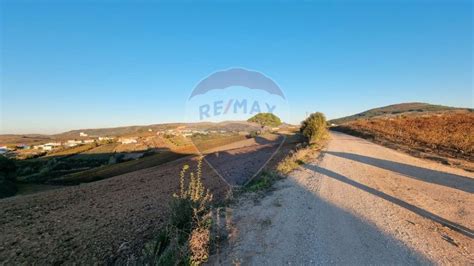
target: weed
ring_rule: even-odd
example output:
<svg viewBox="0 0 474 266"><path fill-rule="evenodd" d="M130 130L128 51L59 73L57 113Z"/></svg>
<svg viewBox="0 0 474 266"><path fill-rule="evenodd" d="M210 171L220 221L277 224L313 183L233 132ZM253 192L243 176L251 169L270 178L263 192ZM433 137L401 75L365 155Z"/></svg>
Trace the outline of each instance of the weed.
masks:
<svg viewBox="0 0 474 266"><path fill-rule="evenodd" d="M197 265L206 261L209 255L210 239L210 229L212 222L209 214L211 207L212 195L209 190L205 188L202 182L202 159L200 159L195 172L189 172L189 182L186 186L186 175L190 166L184 165L180 173L180 184L179 193L173 195L173 199L170 204L170 214L168 225L160 232L155 240L146 244L143 250L143 261L145 264L160 265L175 265L179 264L190 265Z"/></svg>
<svg viewBox="0 0 474 266"><path fill-rule="evenodd" d="M274 172L263 171L262 173L261 173L244 187L244 191L249 192L256 192L266 190L270 188L273 184L274 182L280 178L280 176Z"/></svg>

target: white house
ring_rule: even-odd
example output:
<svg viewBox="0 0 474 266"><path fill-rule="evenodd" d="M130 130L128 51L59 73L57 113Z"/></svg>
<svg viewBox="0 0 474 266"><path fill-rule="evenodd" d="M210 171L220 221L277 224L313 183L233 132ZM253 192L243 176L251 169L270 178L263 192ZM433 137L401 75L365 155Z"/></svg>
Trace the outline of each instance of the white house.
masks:
<svg viewBox="0 0 474 266"><path fill-rule="evenodd" d="M42 145L47 146L56 147L61 146L61 143L56 142L53 142L44 144Z"/></svg>
<svg viewBox="0 0 474 266"><path fill-rule="evenodd" d="M65 144L65 146L70 147L72 147L82 144L82 141L80 140L68 140Z"/></svg>
<svg viewBox="0 0 474 266"><path fill-rule="evenodd" d="M135 138L119 138L119 140L118 141L123 144L132 144L137 143L137 139Z"/></svg>
<svg viewBox="0 0 474 266"><path fill-rule="evenodd" d="M42 150L49 151L51 151L53 148L53 146L43 145L42 146Z"/></svg>
<svg viewBox="0 0 474 266"><path fill-rule="evenodd" d="M116 139L113 137L98 137L98 140L101 141L106 141Z"/></svg>
<svg viewBox="0 0 474 266"><path fill-rule="evenodd" d="M86 137L89 135L83 132L81 132L79 133L80 137Z"/></svg>

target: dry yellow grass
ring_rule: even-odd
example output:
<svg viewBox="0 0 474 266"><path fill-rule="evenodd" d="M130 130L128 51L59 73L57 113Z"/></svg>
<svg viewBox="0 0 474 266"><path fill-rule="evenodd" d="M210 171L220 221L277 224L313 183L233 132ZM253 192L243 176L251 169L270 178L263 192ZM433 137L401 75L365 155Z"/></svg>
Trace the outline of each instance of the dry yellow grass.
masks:
<svg viewBox="0 0 474 266"><path fill-rule="evenodd" d="M473 160L474 148L474 113L470 112L456 112L452 113L447 113L418 116L403 116L365 120L358 120L347 124L342 127L377 139L381 139L389 141L393 143L402 144L412 148L424 150L454 157L458 157Z"/></svg>

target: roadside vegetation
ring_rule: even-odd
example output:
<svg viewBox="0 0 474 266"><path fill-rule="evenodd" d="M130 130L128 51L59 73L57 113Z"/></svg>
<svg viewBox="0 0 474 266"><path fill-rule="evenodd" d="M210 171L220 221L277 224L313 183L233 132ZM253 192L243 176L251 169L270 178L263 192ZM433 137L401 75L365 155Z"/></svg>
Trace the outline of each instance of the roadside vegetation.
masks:
<svg viewBox="0 0 474 266"><path fill-rule="evenodd" d="M207 188L205 188L202 182L202 157L198 162L197 168L193 171L189 172L189 165L184 165L180 173L180 184L179 191L174 195L169 207L170 213L168 222L158 235L156 239L147 243L144 248L141 263L152 265L197 265L206 261L209 256L211 241L211 231L212 221L210 213L213 196Z"/></svg>
<svg viewBox="0 0 474 266"><path fill-rule="evenodd" d="M307 138L309 143L313 144L323 140L328 136L327 126L327 122L324 114L319 112L311 113L310 116L304 120L301 124L300 132Z"/></svg>
<svg viewBox="0 0 474 266"><path fill-rule="evenodd" d="M324 147L324 143L328 136L327 124L326 119L323 113L317 112L312 114L301 123L300 134L304 136L305 140L299 142L290 150L286 154L281 160L280 159L274 168L263 172L261 174L246 185L244 191L255 192L269 189L273 184L276 181L282 178L300 166L310 161L320 149Z"/></svg>
<svg viewBox="0 0 474 266"><path fill-rule="evenodd" d="M335 129L338 130L375 140L381 142L387 142L403 146L419 151L433 153L444 156L463 159L474 162L474 112L450 112L448 113L421 115L402 115L395 117L371 119L369 120L359 120L342 125Z"/></svg>

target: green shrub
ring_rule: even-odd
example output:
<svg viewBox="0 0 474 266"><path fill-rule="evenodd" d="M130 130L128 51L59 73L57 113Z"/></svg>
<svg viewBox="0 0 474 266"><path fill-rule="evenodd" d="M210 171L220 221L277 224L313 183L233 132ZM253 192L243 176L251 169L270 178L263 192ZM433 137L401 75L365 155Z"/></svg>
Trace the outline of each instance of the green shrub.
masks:
<svg viewBox="0 0 474 266"><path fill-rule="evenodd" d="M249 119L248 118L248 122L254 122L260 124L263 128L263 126L276 127L282 124L282 123L279 117L271 113L259 113Z"/></svg>
<svg viewBox="0 0 474 266"><path fill-rule="evenodd" d="M307 138L310 143L315 143L323 139L327 136L327 124L326 119L323 113L317 112L313 113L301 123L301 127L300 130L303 135Z"/></svg>
<svg viewBox="0 0 474 266"><path fill-rule="evenodd" d="M245 191L254 192L262 191L268 189L272 186L274 182L280 178L276 173L272 172L263 171L261 173L245 186Z"/></svg>
<svg viewBox="0 0 474 266"><path fill-rule="evenodd" d="M255 137L259 136L259 132L257 131L251 131L248 136L250 138L257 138Z"/></svg>

